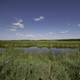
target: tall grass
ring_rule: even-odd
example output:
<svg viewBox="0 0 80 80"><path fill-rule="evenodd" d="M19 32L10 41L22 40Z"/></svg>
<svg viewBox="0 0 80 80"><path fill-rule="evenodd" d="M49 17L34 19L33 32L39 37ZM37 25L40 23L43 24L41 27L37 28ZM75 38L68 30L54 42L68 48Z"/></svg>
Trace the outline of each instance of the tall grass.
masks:
<svg viewBox="0 0 80 80"><path fill-rule="evenodd" d="M35 53L34 54L30 53L29 54L21 50L12 48L13 49L8 49L4 52L0 53L0 80L80 80L80 51L74 53L68 54L58 54L57 56L51 53L52 52L39 54Z"/></svg>

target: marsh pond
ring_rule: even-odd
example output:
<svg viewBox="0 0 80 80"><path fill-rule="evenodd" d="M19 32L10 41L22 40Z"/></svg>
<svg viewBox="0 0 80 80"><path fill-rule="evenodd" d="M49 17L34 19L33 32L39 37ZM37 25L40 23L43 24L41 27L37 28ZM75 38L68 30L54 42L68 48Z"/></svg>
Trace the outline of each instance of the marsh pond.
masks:
<svg viewBox="0 0 80 80"><path fill-rule="evenodd" d="M79 48L51 48L41 47L43 48L35 47L30 47L28 48L14 48L16 49L24 51L26 53L51 53L55 54L64 53L72 53L80 50ZM5 52L7 48L0 48L0 53L3 52Z"/></svg>

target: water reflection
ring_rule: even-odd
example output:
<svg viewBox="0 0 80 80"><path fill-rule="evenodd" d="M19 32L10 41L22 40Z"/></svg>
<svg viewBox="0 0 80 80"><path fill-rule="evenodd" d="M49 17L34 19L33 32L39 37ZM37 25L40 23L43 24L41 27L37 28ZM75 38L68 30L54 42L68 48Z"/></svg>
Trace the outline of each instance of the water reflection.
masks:
<svg viewBox="0 0 80 80"><path fill-rule="evenodd" d="M72 48L47 48L45 47L41 48L35 47L31 47L29 48L15 48L18 49L22 50L26 53L71 53L79 50L80 49ZM0 53L4 52L6 49L7 48L0 48Z"/></svg>
<svg viewBox="0 0 80 80"><path fill-rule="evenodd" d="M46 47L42 48L35 47L31 47L29 48L21 48L24 52L31 53L71 53L77 51L79 50L75 48L44 48Z"/></svg>

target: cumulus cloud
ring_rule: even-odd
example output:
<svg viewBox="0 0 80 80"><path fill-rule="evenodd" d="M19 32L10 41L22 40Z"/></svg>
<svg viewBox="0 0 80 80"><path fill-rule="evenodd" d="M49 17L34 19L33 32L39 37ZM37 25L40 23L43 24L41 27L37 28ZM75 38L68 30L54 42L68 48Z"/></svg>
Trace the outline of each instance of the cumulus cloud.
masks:
<svg viewBox="0 0 80 80"><path fill-rule="evenodd" d="M43 19L44 19L44 16L41 16L38 18Z"/></svg>
<svg viewBox="0 0 80 80"><path fill-rule="evenodd" d="M35 17L34 21L40 21L46 18L44 16L40 16L36 18Z"/></svg>
<svg viewBox="0 0 80 80"><path fill-rule="evenodd" d="M24 25L22 23L16 22L18 23L12 23L12 25L16 28L24 28Z"/></svg>
<svg viewBox="0 0 80 80"><path fill-rule="evenodd" d="M21 19L16 22L12 23L13 27L20 28L24 28L24 24L22 19Z"/></svg>
<svg viewBox="0 0 80 80"><path fill-rule="evenodd" d="M18 29L23 29L24 27L24 21L21 19L18 20L12 23L10 29L8 30L12 31L16 31Z"/></svg>

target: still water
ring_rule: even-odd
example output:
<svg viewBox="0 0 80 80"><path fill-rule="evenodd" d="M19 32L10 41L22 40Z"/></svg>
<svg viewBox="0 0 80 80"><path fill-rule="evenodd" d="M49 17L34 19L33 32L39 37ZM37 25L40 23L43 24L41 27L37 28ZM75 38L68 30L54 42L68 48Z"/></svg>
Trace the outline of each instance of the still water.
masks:
<svg viewBox="0 0 80 80"><path fill-rule="evenodd" d="M78 47L77 49L75 48L48 48L42 47L44 48L33 47L29 47L31 48L16 48L22 50L26 53L58 53L56 54L63 53L72 53L76 51L79 51ZM7 51L6 50L6 48L0 48L0 53L3 52Z"/></svg>
<svg viewBox="0 0 80 80"><path fill-rule="evenodd" d="M31 53L58 53L56 54L61 53L72 53L76 51L78 51L78 49L74 48L44 48L46 47L42 48L35 47L32 47L28 48L21 48L24 52Z"/></svg>

